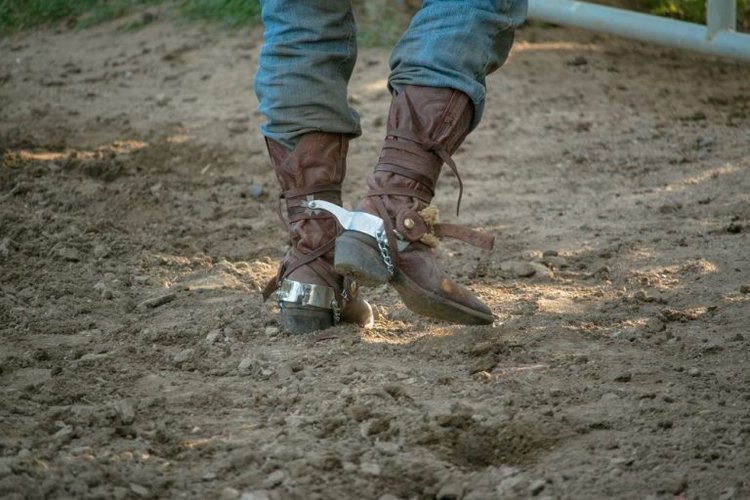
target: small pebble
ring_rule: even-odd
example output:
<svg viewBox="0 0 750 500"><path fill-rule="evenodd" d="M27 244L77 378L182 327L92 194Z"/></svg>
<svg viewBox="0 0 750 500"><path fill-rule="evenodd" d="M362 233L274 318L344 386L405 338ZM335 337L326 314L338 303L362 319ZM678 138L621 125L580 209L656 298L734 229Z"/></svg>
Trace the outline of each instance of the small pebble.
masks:
<svg viewBox="0 0 750 500"><path fill-rule="evenodd" d="M680 474L676 474L671 476L668 475L662 479L661 484L662 485L658 488L658 492L663 492L670 493L675 495L679 494L683 492L687 486L687 479L684 475Z"/></svg>
<svg viewBox="0 0 750 500"><path fill-rule="evenodd" d="M238 370L240 374L244 375L248 375L252 372L254 363L251 358L245 358L240 361L238 366Z"/></svg>
<svg viewBox="0 0 750 500"><path fill-rule="evenodd" d="M157 106L163 107L167 105L171 99L171 98L167 96L164 94L158 94L155 98L155 102Z"/></svg>
<svg viewBox="0 0 750 500"><path fill-rule="evenodd" d="M269 326L265 328L265 335L270 336L274 336L278 334L280 330L276 327L273 326Z"/></svg>
<svg viewBox="0 0 750 500"><path fill-rule="evenodd" d="M360 466L360 471L365 474L375 476L379 476L381 472L381 469L379 465L375 463L361 463Z"/></svg>
<svg viewBox="0 0 750 500"><path fill-rule="evenodd" d="M82 363L89 362L93 362L101 360L109 357L110 353L86 353L81 356L77 361Z"/></svg>
<svg viewBox="0 0 750 500"><path fill-rule="evenodd" d="M180 364L184 363L188 361L193 357L194 353L194 349L185 349L181 351L174 355L173 360L175 364Z"/></svg>
<svg viewBox="0 0 750 500"><path fill-rule="evenodd" d="M532 496L536 496L544 490L546 483L545 481L540 479L531 483L529 487L529 492L530 492Z"/></svg>
<svg viewBox="0 0 750 500"><path fill-rule="evenodd" d="M509 272L518 277L531 277L537 272L536 268L527 262L521 261L508 261L500 263L500 268L502 271Z"/></svg>
<svg viewBox="0 0 750 500"><path fill-rule="evenodd" d="M265 192L262 186L257 184L251 184L249 188L249 195L253 198L257 198L255 199L262 197L265 193Z"/></svg>
<svg viewBox="0 0 750 500"><path fill-rule="evenodd" d="M118 486L112 489L111 498L114 500L124 500L127 498L133 498L129 495L129 491L126 487Z"/></svg>
<svg viewBox="0 0 750 500"><path fill-rule="evenodd" d="M656 333L666 331L666 325L661 319L657 318L650 318L646 323L645 327L648 332Z"/></svg>
<svg viewBox="0 0 750 500"><path fill-rule="evenodd" d="M234 488L228 487L222 488L221 496L221 500L235 500L240 498L240 492Z"/></svg>
<svg viewBox="0 0 750 500"><path fill-rule="evenodd" d="M569 263L565 258L557 256L545 256L544 261L546 264L558 269L563 269L569 267Z"/></svg>
<svg viewBox="0 0 750 500"><path fill-rule="evenodd" d="M69 262L79 262L81 259L81 253L77 249L73 248L62 248L58 250L58 256Z"/></svg>
<svg viewBox="0 0 750 500"><path fill-rule="evenodd" d="M107 257L110 253L110 249L105 245L101 244L96 244L98 245L95 245L92 251L94 257L98 259Z"/></svg>
<svg viewBox="0 0 750 500"><path fill-rule="evenodd" d="M377 441L375 444L375 448L381 453L385 455L394 455L398 453L400 447L397 443L381 441Z"/></svg>
<svg viewBox="0 0 750 500"><path fill-rule="evenodd" d="M715 144L715 140L713 137L709 136L701 136L696 139L696 144L699 149L709 148Z"/></svg>
<svg viewBox="0 0 750 500"><path fill-rule="evenodd" d="M453 480L455 481L450 481L443 485L438 492L436 498L438 500L457 500L461 498L464 490L463 486L460 482Z"/></svg>
<svg viewBox="0 0 750 500"><path fill-rule="evenodd" d="M588 64L588 60L584 57L579 55L580 56L576 56L573 60L568 61L568 65L573 66L583 66Z"/></svg>
<svg viewBox="0 0 750 500"><path fill-rule="evenodd" d="M276 470L269 475L263 482L263 486L266 488L273 488L281 484L284 480L286 476L285 472L282 470Z"/></svg>
<svg viewBox="0 0 750 500"><path fill-rule="evenodd" d="M539 277L552 277L553 275L552 271L548 267L543 264L536 262L528 263L534 271L534 276Z"/></svg>
<svg viewBox="0 0 750 500"><path fill-rule="evenodd" d="M145 498L149 496L149 490L146 488L138 484L134 483L130 483L129 485L132 492L138 496L142 498Z"/></svg>
<svg viewBox="0 0 750 500"><path fill-rule="evenodd" d="M699 110L683 118L684 120L695 121L699 121L706 120L707 118L706 114L702 111Z"/></svg>
<svg viewBox="0 0 750 500"><path fill-rule="evenodd" d="M689 376L694 377L698 377L701 373L699 369L694 367L695 368L690 368L688 371Z"/></svg>
<svg viewBox="0 0 750 500"><path fill-rule="evenodd" d="M113 292L104 282L100 281L93 287L99 294L102 299L108 300L113 298Z"/></svg>
<svg viewBox="0 0 750 500"><path fill-rule="evenodd" d="M658 208L659 213L666 214L675 213L679 211L683 208L683 205L677 201L671 200L666 203L662 205Z"/></svg>
<svg viewBox="0 0 750 500"><path fill-rule="evenodd" d="M217 330L213 330L207 334L205 341L208 344L213 344L219 341L222 336L221 332Z"/></svg>
<svg viewBox="0 0 750 500"><path fill-rule="evenodd" d="M632 378L632 374L627 372L619 374L618 375L614 377L614 381L621 382L630 382Z"/></svg>
<svg viewBox="0 0 750 500"><path fill-rule="evenodd" d="M256 490L255 491L245 492L241 495L240 500L270 500L270 496L267 490Z"/></svg>
<svg viewBox="0 0 750 500"><path fill-rule="evenodd" d="M155 308L173 301L176 297L176 293L168 293L163 295L145 300L140 303L136 306L138 309L151 308Z"/></svg>
<svg viewBox="0 0 750 500"><path fill-rule="evenodd" d="M0 240L0 258L5 259L3 258L7 258L10 254L11 250L11 240L7 237Z"/></svg>
<svg viewBox="0 0 750 500"><path fill-rule="evenodd" d="M233 122L231 122L227 124L227 129L230 133L235 134L239 134L247 132L248 128L247 126L241 123Z"/></svg>
<svg viewBox="0 0 750 500"><path fill-rule="evenodd" d="M730 487L721 491L719 495L719 500L735 500L736 496L736 488L732 487Z"/></svg>
<svg viewBox="0 0 750 500"><path fill-rule="evenodd" d="M12 474L11 462L9 458L4 458L0 457L0 479Z"/></svg>
<svg viewBox="0 0 750 500"><path fill-rule="evenodd" d="M122 425L128 425L132 424L135 420L135 411L133 405L127 400L123 399L115 403L113 407Z"/></svg>

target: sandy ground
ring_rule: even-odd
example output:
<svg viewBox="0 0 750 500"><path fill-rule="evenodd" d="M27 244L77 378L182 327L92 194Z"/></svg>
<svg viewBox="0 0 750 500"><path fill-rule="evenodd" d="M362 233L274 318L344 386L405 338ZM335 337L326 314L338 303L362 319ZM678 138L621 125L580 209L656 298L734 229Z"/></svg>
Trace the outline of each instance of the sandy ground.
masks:
<svg viewBox="0 0 750 500"><path fill-rule="evenodd" d="M382 499L603 498L750 499L750 67L560 28L525 28L505 68L489 78L488 109L483 123L455 156L466 187L460 222L494 233L497 247L489 253L446 240L440 248L444 268L486 300L497 316L493 327L461 327L422 319L407 311L388 287L365 290L379 317L370 332L346 324L318 335L290 336L279 330L274 304L262 304L259 291L285 250L285 233L276 215L277 188L259 134L252 80L260 37L257 31L232 34L159 22L135 33L122 33L116 23L80 32L32 32L0 40L0 498L65 498ZM351 87L351 100L361 112L366 135L352 143L345 199L351 205L362 192L384 133L386 51L363 49ZM455 221L456 181L447 171L440 183L437 204L446 221Z"/></svg>

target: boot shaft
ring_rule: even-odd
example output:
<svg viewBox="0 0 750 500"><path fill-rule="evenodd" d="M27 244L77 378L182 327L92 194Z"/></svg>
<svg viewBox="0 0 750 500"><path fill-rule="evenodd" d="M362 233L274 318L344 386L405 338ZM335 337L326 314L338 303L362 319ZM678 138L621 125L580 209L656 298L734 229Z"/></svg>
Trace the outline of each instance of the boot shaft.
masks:
<svg viewBox="0 0 750 500"><path fill-rule="evenodd" d="M266 143L276 175L281 187L281 198L285 200L291 245L303 254L307 254L321 247L335 238L337 230L336 221L327 213L308 209L302 205L304 201L315 199L328 201L341 206L341 187L346 171L346 156L348 149L348 139L341 134L316 132L303 135L294 149L290 151L277 142L267 138ZM330 259L333 255L324 255Z"/></svg>
<svg viewBox="0 0 750 500"><path fill-rule="evenodd" d="M296 189L321 184L339 183L343 180L345 173L345 161L348 150L348 139L341 134L318 132L314 132L302 135L292 152L272 139L266 138L266 144L278 178L283 190Z"/></svg>
<svg viewBox="0 0 750 500"><path fill-rule="evenodd" d="M394 96L391 103L387 123L386 142L390 139L408 140L417 144L424 150L433 152L442 150L451 155L455 152L468 134L473 116L473 105L467 95L454 89L416 86L408 86Z"/></svg>
<svg viewBox="0 0 750 500"><path fill-rule="evenodd" d="M450 157L459 147L469 132L473 116L473 105L466 94L452 89L408 86L392 98L387 124L387 133L375 171L368 180L369 196L383 195L386 207L392 218L398 211L406 209L419 211L428 206L434 195L434 190L443 164L447 163L455 172L455 165ZM373 210L367 197L360 208Z"/></svg>

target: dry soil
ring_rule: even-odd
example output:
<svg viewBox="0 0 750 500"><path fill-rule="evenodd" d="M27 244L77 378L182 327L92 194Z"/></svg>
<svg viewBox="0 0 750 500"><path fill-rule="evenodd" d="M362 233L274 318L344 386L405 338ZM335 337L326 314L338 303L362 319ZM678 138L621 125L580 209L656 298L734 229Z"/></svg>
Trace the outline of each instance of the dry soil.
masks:
<svg viewBox="0 0 750 500"><path fill-rule="evenodd" d="M455 156L466 188L460 218L454 216L457 182L446 170L435 202L445 218L495 233L496 248L488 253L446 240L440 248L442 266L491 305L497 320L492 327L465 327L424 320L405 309L388 286L363 291L377 309L376 326L368 332L346 324L316 335L291 336L279 330L274 303L262 303L259 291L285 251L285 231L276 214L278 190L259 133L252 79L261 37L257 30L230 34L203 27L177 27L161 20L133 34L118 29L126 20L83 31L34 31L0 39L0 497L6 498L445 499L541 498L554 499L639 498L750 499L750 66L555 27L522 29L507 66L489 78L486 118ZM389 97L385 87L387 50L363 49L350 87L352 103L361 111L365 135L352 143L344 201L355 204L380 147Z"/></svg>

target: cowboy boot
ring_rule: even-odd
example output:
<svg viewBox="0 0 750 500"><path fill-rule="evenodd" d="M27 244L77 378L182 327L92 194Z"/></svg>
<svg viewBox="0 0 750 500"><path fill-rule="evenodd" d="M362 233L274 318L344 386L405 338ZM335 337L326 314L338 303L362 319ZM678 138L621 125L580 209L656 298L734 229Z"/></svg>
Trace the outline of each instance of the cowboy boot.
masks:
<svg viewBox="0 0 750 500"><path fill-rule="evenodd" d="M291 248L281 263L276 277L269 282L263 292L264 301L275 291L280 311L281 326L292 333L305 333L330 327L341 321L371 326L373 322L372 310L368 303L360 298L357 283L339 274L333 269L333 253L337 227L335 219L325 212L307 209L302 205L306 201L321 199L341 206L341 184L345 175L348 140L340 134L314 132L303 135L292 152L275 141L266 138L266 145L282 189L281 198L286 201Z"/></svg>
<svg viewBox="0 0 750 500"><path fill-rule="evenodd" d="M459 206L463 187L451 157L469 132L473 114L473 106L467 95L453 89L407 86L393 98L388 119L386 139L377 165L368 181L369 190L355 210L382 218L382 230L368 233L347 227L335 242L335 269L365 286L390 282L398 292L407 307L418 314L462 324L492 324L492 311L469 290L447 277L440 269L432 249L440 236L455 237L484 248L491 248L495 237L451 224L437 224L437 209L429 206L443 163L449 164L459 181Z"/></svg>

